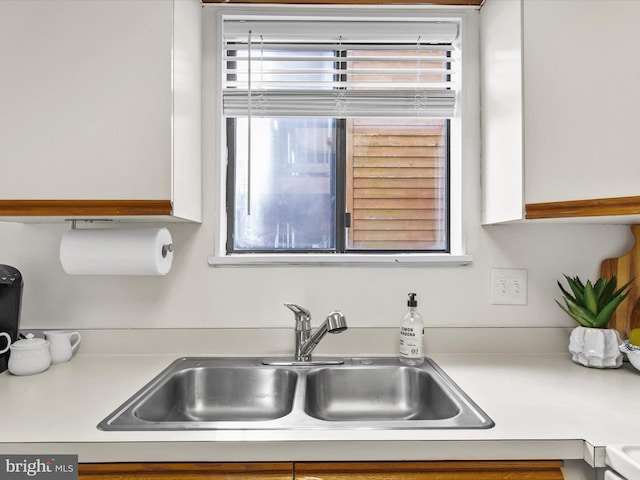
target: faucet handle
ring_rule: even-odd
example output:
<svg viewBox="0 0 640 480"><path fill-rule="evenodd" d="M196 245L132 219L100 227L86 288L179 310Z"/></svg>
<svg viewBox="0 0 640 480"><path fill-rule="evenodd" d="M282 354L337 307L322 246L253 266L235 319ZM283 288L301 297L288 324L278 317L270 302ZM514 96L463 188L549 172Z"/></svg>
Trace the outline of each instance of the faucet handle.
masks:
<svg viewBox="0 0 640 480"><path fill-rule="evenodd" d="M306 309L296 304L290 303L284 303L284 307L285 306L294 312L296 324L295 329L301 331L306 330L310 330L311 313Z"/></svg>
<svg viewBox="0 0 640 480"><path fill-rule="evenodd" d="M296 303L289 303L287 302L283 305L286 307L294 313L295 313L296 317L296 318L301 317L307 317L311 318L311 312L305 308L295 304Z"/></svg>
<svg viewBox="0 0 640 480"><path fill-rule="evenodd" d="M311 317L311 313L306 309L296 304L285 302L284 305L292 311L293 311L297 318L299 316L304 316Z"/></svg>

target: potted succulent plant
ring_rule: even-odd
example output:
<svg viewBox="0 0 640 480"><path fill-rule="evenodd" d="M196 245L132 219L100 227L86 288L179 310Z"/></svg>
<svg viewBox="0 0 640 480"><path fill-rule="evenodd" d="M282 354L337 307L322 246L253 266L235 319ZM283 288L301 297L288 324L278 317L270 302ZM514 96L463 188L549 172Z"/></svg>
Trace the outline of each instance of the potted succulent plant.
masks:
<svg viewBox="0 0 640 480"><path fill-rule="evenodd" d="M618 289L616 276L609 278L601 277L594 284L589 280L584 284L578 276L572 277L564 275L569 287L567 290L558 280L558 284L563 295L565 306L555 299L557 305L581 325L573 330L570 337L569 349L573 361L589 367L604 368L619 368L622 363L622 357L617 346L621 343L620 334L614 329L606 328L609 321L615 310L628 295L628 289L633 279Z"/></svg>

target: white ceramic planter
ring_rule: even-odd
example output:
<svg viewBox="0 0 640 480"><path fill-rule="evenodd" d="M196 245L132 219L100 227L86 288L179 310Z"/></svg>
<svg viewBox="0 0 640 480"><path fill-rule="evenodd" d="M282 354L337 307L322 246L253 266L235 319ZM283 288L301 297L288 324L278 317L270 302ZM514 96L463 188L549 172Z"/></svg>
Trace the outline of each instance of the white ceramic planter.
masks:
<svg viewBox="0 0 640 480"><path fill-rule="evenodd" d="M617 368L621 366L623 357L618 347L621 342L620 334L614 329L600 329L578 326L571 333L570 338L569 349L573 361L588 367L601 368Z"/></svg>

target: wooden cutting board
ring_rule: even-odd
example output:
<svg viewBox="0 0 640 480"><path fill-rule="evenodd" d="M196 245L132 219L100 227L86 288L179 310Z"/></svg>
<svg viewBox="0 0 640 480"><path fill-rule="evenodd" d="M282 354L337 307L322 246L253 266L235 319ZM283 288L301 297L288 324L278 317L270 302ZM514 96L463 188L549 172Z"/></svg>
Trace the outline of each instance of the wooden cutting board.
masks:
<svg viewBox="0 0 640 480"><path fill-rule="evenodd" d="M617 329L621 335L623 339L627 339L630 331L635 328L640 328L640 225L632 225L631 230L635 238L635 243L631 250L625 255L615 258L605 259L601 265L601 276L610 277L614 275L617 277L617 284L619 288L634 277L635 279L630 288L630 292L626 299L619 305L608 324L608 327Z"/></svg>

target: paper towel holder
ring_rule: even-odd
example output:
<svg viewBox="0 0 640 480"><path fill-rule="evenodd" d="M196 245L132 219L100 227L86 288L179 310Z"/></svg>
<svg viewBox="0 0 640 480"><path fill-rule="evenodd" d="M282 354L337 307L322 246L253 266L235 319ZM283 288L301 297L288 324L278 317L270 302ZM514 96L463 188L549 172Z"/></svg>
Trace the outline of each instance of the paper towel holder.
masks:
<svg viewBox="0 0 640 480"><path fill-rule="evenodd" d="M76 231L77 227L77 222L84 222L88 223L99 222L112 222L112 219L65 219L71 222L71 229ZM174 247L172 243L162 245L161 253L163 258L166 258L168 254L174 252Z"/></svg>
<svg viewBox="0 0 640 480"><path fill-rule="evenodd" d="M76 231L77 227L77 222L93 223L96 222L105 222L103 223L113 222L113 220L111 219L65 219L65 221L69 221L71 224L71 229Z"/></svg>
<svg viewBox="0 0 640 480"><path fill-rule="evenodd" d="M165 258L166 258L167 254L173 252L173 245L174 244L170 243L162 246L162 257Z"/></svg>

